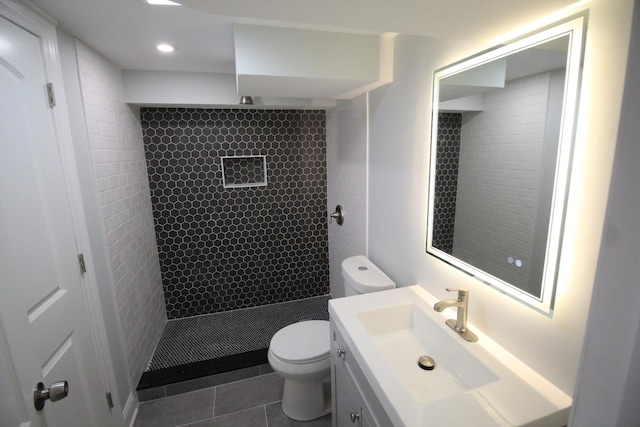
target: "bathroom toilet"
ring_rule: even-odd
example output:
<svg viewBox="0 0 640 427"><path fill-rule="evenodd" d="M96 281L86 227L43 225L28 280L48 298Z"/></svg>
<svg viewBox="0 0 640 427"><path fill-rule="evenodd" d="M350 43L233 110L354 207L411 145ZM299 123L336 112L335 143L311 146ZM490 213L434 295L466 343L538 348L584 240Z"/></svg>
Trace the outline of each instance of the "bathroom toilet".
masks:
<svg viewBox="0 0 640 427"><path fill-rule="evenodd" d="M315 419L331 412L330 385L330 333L329 322L324 320L309 320L292 324L278 331L271 340L268 352L268 360L274 371L284 378L284 387L282 401L282 410L290 418L300 421L305 421ZM369 260L363 256L355 256L343 260L342 271L345 295L349 296L395 288L394 282Z"/></svg>

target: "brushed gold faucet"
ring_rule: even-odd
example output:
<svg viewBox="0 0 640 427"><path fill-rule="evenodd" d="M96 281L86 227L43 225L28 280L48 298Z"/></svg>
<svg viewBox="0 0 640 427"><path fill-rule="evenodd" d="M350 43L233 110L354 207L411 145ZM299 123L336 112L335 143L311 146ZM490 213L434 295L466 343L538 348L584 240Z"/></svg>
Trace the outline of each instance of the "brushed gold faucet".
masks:
<svg viewBox="0 0 640 427"><path fill-rule="evenodd" d="M467 317L469 292L467 289L451 288L445 288L449 292L458 292L458 299L449 299L440 301L434 304L434 311L441 312L448 307L457 307L457 319L447 319L446 324L459 334L464 340L471 342L478 342L478 337L467 328Z"/></svg>

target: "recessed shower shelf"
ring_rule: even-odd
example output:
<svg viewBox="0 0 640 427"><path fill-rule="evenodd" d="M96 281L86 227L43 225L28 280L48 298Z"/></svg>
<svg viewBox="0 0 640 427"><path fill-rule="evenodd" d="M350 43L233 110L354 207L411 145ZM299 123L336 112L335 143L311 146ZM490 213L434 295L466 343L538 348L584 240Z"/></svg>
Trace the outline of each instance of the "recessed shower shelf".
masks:
<svg viewBox="0 0 640 427"><path fill-rule="evenodd" d="M248 187L267 186L267 180L266 155L258 155L256 156L228 156L222 157L222 166L223 184L224 188L235 188Z"/></svg>

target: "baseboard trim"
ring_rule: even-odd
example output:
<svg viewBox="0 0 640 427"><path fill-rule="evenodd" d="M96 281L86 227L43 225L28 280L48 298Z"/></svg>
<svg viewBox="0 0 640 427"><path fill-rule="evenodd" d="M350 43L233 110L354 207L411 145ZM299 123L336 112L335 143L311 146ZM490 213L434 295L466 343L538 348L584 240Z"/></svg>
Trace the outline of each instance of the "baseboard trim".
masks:
<svg viewBox="0 0 640 427"><path fill-rule="evenodd" d="M137 395L134 390L134 392L130 393L124 408L123 413L123 417L125 421L125 425L130 426L128 427L133 427L134 425L138 410L138 403Z"/></svg>

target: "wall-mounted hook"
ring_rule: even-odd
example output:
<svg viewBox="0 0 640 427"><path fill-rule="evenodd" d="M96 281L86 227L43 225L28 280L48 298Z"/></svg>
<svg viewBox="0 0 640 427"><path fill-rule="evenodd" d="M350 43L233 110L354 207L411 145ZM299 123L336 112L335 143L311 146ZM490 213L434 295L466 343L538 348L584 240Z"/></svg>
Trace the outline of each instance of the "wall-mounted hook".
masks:
<svg viewBox="0 0 640 427"><path fill-rule="evenodd" d="M341 226L344 222L344 218L345 214L344 215L344 210L341 205L337 205L334 212L330 214L329 221L331 224L332 220L332 219L336 219L337 224Z"/></svg>

